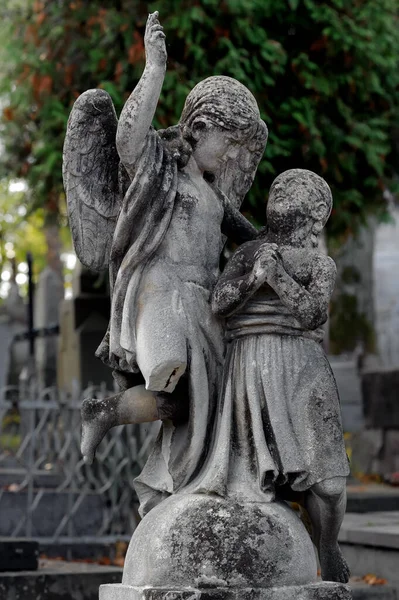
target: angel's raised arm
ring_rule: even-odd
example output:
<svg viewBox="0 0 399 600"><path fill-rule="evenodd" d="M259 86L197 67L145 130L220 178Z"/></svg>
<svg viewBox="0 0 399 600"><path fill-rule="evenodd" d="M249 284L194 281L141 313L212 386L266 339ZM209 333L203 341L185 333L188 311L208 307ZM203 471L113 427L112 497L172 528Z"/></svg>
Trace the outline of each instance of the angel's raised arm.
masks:
<svg viewBox="0 0 399 600"><path fill-rule="evenodd" d="M140 81L128 99L121 113L118 125L116 139L116 147L121 160L131 177L134 175L135 165L142 152L146 137L154 116L165 75L167 56L165 42L165 35L158 19L158 12L149 15L146 27L145 37L146 65Z"/></svg>

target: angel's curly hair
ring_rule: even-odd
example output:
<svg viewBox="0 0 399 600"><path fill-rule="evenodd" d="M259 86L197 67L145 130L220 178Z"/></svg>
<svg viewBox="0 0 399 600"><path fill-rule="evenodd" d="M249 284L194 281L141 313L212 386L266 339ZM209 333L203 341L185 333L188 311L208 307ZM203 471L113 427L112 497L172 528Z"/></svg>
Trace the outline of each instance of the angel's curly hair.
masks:
<svg viewBox="0 0 399 600"><path fill-rule="evenodd" d="M236 80L226 76L212 76L198 83L188 95L184 106L179 124L159 132L162 138L166 141L169 148L176 157L179 168L183 168L187 163L195 147L192 131L198 121L204 122L218 128L231 132L232 137L257 156L257 164L263 152L267 139L268 131L265 123L261 120L258 105L252 93L243 85ZM245 171L244 165L240 165L242 171Z"/></svg>

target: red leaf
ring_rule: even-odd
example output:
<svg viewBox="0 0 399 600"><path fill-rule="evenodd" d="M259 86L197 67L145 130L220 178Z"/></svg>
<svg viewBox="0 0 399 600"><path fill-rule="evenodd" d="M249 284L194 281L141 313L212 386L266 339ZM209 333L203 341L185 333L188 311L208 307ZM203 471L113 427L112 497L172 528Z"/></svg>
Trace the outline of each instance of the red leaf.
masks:
<svg viewBox="0 0 399 600"><path fill-rule="evenodd" d="M12 121L14 118L14 111L11 107L7 107L3 109L3 117L8 121Z"/></svg>

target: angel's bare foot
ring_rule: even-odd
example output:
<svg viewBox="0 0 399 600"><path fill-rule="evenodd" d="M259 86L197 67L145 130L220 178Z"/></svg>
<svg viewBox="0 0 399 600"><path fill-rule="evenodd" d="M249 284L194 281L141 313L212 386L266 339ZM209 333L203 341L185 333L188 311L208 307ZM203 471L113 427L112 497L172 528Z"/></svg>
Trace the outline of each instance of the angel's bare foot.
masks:
<svg viewBox="0 0 399 600"><path fill-rule="evenodd" d="M110 398L102 400L87 398L83 401L81 410L82 422L82 429L81 450L85 463L92 464L96 450L98 446L109 429L117 424L117 415L116 406L109 402Z"/></svg>
<svg viewBox="0 0 399 600"><path fill-rule="evenodd" d="M160 419L157 403L156 393L145 389L145 385L137 385L115 395L100 400L88 398L83 401L81 412L82 420L82 434L81 449L85 462L92 464L96 449L109 429L115 426L124 424L150 422Z"/></svg>
<svg viewBox="0 0 399 600"><path fill-rule="evenodd" d="M350 575L350 571L347 563L338 545L320 550L320 557L321 573L323 581L329 581L347 583Z"/></svg>

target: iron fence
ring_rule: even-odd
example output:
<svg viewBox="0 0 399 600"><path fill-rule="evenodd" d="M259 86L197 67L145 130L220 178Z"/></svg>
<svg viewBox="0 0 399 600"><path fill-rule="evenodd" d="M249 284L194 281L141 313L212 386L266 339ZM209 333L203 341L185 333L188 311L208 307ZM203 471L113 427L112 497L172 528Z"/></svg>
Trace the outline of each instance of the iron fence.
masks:
<svg viewBox="0 0 399 600"><path fill-rule="evenodd" d="M100 444L93 466L85 464L80 453L80 407L84 397L104 397L110 393L104 387L87 389L70 395L64 394L54 387L39 391L33 384L24 388L10 387L3 389L0 396L0 512L1 516L0 536L35 538L43 543L98 542L111 542L123 539L129 539L138 522L137 501L132 481L142 468L158 429L157 424L131 425L113 428Z"/></svg>

